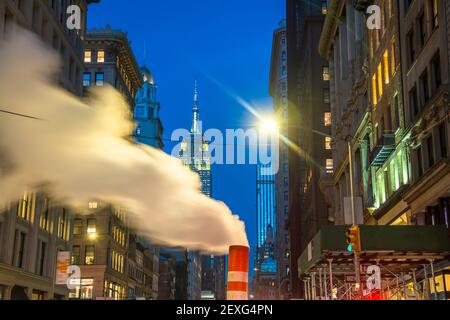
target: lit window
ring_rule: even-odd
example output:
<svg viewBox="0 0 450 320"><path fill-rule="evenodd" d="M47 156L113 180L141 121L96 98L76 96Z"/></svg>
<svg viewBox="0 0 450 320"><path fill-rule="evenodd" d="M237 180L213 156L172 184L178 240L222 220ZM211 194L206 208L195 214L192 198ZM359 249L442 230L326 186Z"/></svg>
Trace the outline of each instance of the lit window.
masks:
<svg viewBox="0 0 450 320"><path fill-rule="evenodd" d="M80 250L80 246L73 246L72 250L71 259L71 264L74 265L79 265L81 261L80 258L81 255Z"/></svg>
<svg viewBox="0 0 450 320"><path fill-rule="evenodd" d="M431 0L431 11L430 9L432 16L432 23L433 29L437 28L439 26L439 22L438 5L438 0Z"/></svg>
<svg viewBox="0 0 450 320"><path fill-rule="evenodd" d="M324 125L327 127L331 126L332 122L332 119L331 112L325 112L324 115Z"/></svg>
<svg viewBox="0 0 450 320"><path fill-rule="evenodd" d="M331 141L332 141L331 137L325 137L325 149L327 150L331 150Z"/></svg>
<svg viewBox="0 0 450 320"><path fill-rule="evenodd" d="M326 159L326 173L331 174L334 172L334 166L333 159Z"/></svg>
<svg viewBox="0 0 450 320"><path fill-rule="evenodd" d="M98 203L96 202L89 202L89 209L97 209L98 207Z"/></svg>
<svg viewBox="0 0 450 320"><path fill-rule="evenodd" d="M97 62L100 63L104 63L105 61L105 51L103 50L99 50L97 53Z"/></svg>
<svg viewBox="0 0 450 320"><path fill-rule="evenodd" d="M378 89L378 97L381 97L383 94L383 77L382 70L382 66L381 62L378 66L377 71Z"/></svg>
<svg viewBox="0 0 450 320"><path fill-rule="evenodd" d="M87 224L87 232L88 236L92 237L95 236L96 232L96 219L88 219Z"/></svg>
<svg viewBox="0 0 450 320"><path fill-rule="evenodd" d="M391 45L391 71L392 75L394 75L396 71L396 65L395 50L396 42L395 44L395 39L393 39Z"/></svg>
<svg viewBox="0 0 450 320"><path fill-rule="evenodd" d="M89 73L84 73L83 76L83 87L89 87L91 84L91 74Z"/></svg>
<svg viewBox="0 0 450 320"><path fill-rule="evenodd" d="M389 67L389 60L388 51L386 50L383 56L384 72L384 82L385 84L389 84L390 80Z"/></svg>
<svg viewBox="0 0 450 320"><path fill-rule="evenodd" d="M329 67L325 66L323 68L323 80L325 81L329 81L330 79Z"/></svg>
<svg viewBox="0 0 450 320"><path fill-rule="evenodd" d="M378 101L377 92L377 84L376 73L375 73L372 78L372 102L374 106L377 105Z"/></svg>
<svg viewBox="0 0 450 320"><path fill-rule="evenodd" d="M23 198L19 201L18 205L17 216L25 220L29 220L31 216L31 212L34 205L34 196L31 195L27 193L24 193Z"/></svg>
<svg viewBox="0 0 450 320"><path fill-rule="evenodd" d="M93 246L86 246L85 251L85 264L88 265L93 265L95 261L95 247Z"/></svg>
<svg viewBox="0 0 450 320"><path fill-rule="evenodd" d="M326 15L328 11L327 8L327 1L322 1L321 4L321 11L323 15Z"/></svg>
<svg viewBox="0 0 450 320"><path fill-rule="evenodd" d="M96 73L95 78L96 86L103 86L104 84L104 73Z"/></svg>
<svg viewBox="0 0 450 320"><path fill-rule="evenodd" d="M84 62L88 63L92 62L92 51L90 50L86 50L84 54Z"/></svg>

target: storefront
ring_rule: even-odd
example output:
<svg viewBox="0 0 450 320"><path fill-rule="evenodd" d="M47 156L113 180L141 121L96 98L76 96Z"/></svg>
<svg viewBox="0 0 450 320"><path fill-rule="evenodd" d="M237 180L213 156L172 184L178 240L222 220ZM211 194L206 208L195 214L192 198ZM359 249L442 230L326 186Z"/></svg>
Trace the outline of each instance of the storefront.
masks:
<svg viewBox="0 0 450 320"><path fill-rule="evenodd" d="M364 299L375 300L445 300L449 299L450 283L450 240L448 236L448 229L444 226L360 226L361 250L359 257L360 282L356 282L354 253L346 250L346 232L349 226L328 226L323 228L313 239L298 260L299 277L303 282L304 295L306 299L323 299L354 300ZM378 284L375 290L372 285L374 278L373 267L377 269Z"/></svg>

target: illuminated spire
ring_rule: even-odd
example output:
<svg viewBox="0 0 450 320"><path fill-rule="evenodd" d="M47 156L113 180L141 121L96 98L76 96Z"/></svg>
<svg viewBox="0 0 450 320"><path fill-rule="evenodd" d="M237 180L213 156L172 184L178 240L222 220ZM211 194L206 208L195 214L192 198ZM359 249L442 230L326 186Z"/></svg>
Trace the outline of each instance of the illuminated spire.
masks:
<svg viewBox="0 0 450 320"><path fill-rule="evenodd" d="M194 87L194 96L193 115L193 120L192 124L191 133L200 133L200 119L198 103L198 82L196 77Z"/></svg>

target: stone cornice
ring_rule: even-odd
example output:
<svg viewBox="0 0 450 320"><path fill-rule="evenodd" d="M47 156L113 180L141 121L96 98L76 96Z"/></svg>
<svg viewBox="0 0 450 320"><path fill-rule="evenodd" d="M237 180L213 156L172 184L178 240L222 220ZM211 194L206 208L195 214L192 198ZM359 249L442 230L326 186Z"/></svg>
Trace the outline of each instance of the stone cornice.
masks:
<svg viewBox="0 0 450 320"><path fill-rule="evenodd" d="M328 59L330 50L338 26L339 20L346 0L330 0L328 4L328 11L321 34L319 44L319 53L324 59Z"/></svg>

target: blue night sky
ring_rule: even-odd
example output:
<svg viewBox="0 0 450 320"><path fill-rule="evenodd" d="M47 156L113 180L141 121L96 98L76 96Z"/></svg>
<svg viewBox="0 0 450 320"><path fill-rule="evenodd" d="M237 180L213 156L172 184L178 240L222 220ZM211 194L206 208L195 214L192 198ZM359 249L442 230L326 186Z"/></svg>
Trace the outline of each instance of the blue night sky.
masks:
<svg viewBox="0 0 450 320"><path fill-rule="evenodd" d="M193 1L177 0L136 0L124 2L123 0L102 0L100 4L90 6L88 28L104 27L109 23L113 29L121 29L127 32L139 64L146 63L151 70L158 85L158 98L161 103L161 119L165 128L164 138L169 140L173 130L180 128L190 128L194 77L198 76L200 91L200 110L204 129L215 128L222 130L253 126L256 119L208 77L214 78L246 100L262 108L271 109L271 99L268 93L268 86L273 32L277 27L279 22L285 15L284 0L197 0ZM248 236L253 249L256 238L256 167L251 165L214 165L213 170L213 198L223 201L246 222ZM173 144L166 141L166 152L170 153Z"/></svg>

